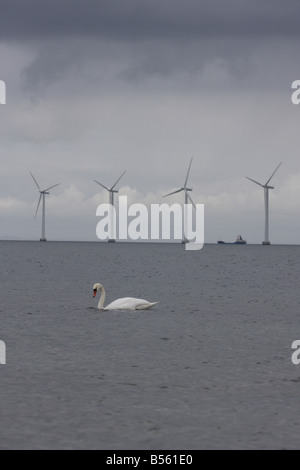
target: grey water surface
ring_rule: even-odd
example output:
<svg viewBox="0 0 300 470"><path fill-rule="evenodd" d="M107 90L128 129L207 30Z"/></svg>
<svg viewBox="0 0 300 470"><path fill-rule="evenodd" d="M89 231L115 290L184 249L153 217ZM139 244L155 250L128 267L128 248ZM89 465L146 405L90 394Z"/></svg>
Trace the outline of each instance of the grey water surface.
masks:
<svg viewBox="0 0 300 470"><path fill-rule="evenodd" d="M300 368L291 363L292 342L300 338L300 247L224 246L206 246L200 252L186 252L181 245L162 245L133 244L0 242L0 339L6 343L8 364L0 367L0 449L173 449L300 449ZM101 281L107 289L107 303L121 297L132 296L160 302L153 310L142 312L99 312L92 296L92 285Z"/></svg>

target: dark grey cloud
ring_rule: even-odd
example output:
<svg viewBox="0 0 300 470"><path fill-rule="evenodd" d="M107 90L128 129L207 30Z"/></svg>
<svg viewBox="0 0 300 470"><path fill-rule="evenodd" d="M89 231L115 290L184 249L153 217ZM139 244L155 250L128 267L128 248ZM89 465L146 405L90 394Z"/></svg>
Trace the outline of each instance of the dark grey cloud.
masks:
<svg viewBox="0 0 300 470"><path fill-rule="evenodd" d="M150 79L153 87L158 82L160 88L173 86L198 88L203 78L207 64L212 63L209 73L205 80L207 86L215 87L222 80L223 86L234 85L248 76L251 69L251 53L253 45L244 41L237 43L231 39L226 41L208 40L200 42L192 41L175 46L172 41L161 41L155 40L144 43L120 43L113 41L102 42L96 39L65 39L62 43L57 37L40 43L33 49L32 58L21 72L26 92L32 89L35 93L59 82L68 80L68 90L72 93L71 83L76 82L76 87L80 86L79 82L87 84L91 87L108 90L112 87L127 86L138 90L141 84L146 85ZM228 76L229 82L224 81L224 77Z"/></svg>
<svg viewBox="0 0 300 470"><path fill-rule="evenodd" d="M135 40L151 38L173 38L179 40L195 37L218 36L216 37L232 36L299 35L300 2L296 0L251 0L211 0L207 1L195 0L42 0L2 0L0 23L0 38L13 40L22 39L31 39L50 36L96 36L114 39L130 39Z"/></svg>
<svg viewBox="0 0 300 470"><path fill-rule="evenodd" d="M199 87L204 81L205 85L215 87L218 78L222 80L222 86L245 86L245 80L249 81L261 64L253 59L253 51L259 52L270 41L268 57L271 51L277 64L286 62L287 50L295 50L299 32L300 2L296 0L283 1L279 0L249 1L241 0L113 0L9 0L2 9L0 20L0 42L27 45L32 54L20 73L26 91L37 93L60 81L72 82L72 77L81 77L85 84L108 88L122 84L136 86L149 79L153 82L171 80L166 86ZM272 76L272 83L280 81L278 68ZM279 41L282 49L276 52ZM287 66L281 66L281 70L288 70ZM285 75L279 84L288 79ZM270 81L268 76L267 87Z"/></svg>

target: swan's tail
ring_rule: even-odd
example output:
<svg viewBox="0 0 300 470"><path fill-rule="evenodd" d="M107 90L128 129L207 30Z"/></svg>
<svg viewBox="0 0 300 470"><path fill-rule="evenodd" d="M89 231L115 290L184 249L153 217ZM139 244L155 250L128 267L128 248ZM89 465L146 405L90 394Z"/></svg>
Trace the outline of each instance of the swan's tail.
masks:
<svg viewBox="0 0 300 470"><path fill-rule="evenodd" d="M137 309L138 310L147 310L151 309L155 306L159 304L159 302L154 302L156 303L148 303L144 305L140 305Z"/></svg>

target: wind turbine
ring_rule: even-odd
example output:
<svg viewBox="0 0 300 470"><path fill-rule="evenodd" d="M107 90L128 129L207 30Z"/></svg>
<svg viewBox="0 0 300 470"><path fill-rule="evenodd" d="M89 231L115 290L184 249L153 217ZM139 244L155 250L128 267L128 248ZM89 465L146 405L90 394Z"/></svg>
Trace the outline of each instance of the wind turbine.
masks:
<svg viewBox="0 0 300 470"><path fill-rule="evenodd" d="M42 233L40 241L42 242L46 242L47 241L45 233L45 201L46 195L47 195L51 194L48 192L56 187L60 186L60 184L57 184L48 188L49 189L41 190L41 189L35 178L32 173L30 173L39 191L40 195L35 215L35 219L36 219L39 209L41 203L43 200L43 203L42 208L43 206L42 215Z"/></svg>
<svg viewBox="0 0 300 470"><path fill-rule="evenodd" d="M269 184L281 166L283 162L281 162L276 169L269 179L264 185L248 177L246 178L249 180L258 185L264 189L265 205L265 238L262 244L265 245L271 245L271 243L269 239L269 190L271 189L272 190L276 188L274 186L270 186Z"/></svg>
<svg viewBox="0 0 300 470"><path fill-rule="evenodd" d="M94 179L95 183L96 183L107 191L108 191L109 195L109 202L112 207L115 207L115 203L114 200L115 194L119 194L119 191L115 189L118 184L125 174L126 174L127 170L126 169L111 188L109 188L98 181ZM109 243L115 243L115 238L114 240L115 235L114 218L113 216L111 219L111 232L109 240Z"/></svg>
<svg viewBox="0 0 300 470"><path fill-rule="evenodd" d="M188 187L188 182L190 174L191 168L193 162L193 158L192 158L189 166L185 182L183 187L171 193L164 196L163 197L165 198L179 193L184 192L185 196L185 209L184 213L185 223L185 236L182 242L184 244L188 243L189 241L186 237L188 224L187 217L187 207L190 201L196 210L196 206L189 193L193 191L192 189Z"/></svg>

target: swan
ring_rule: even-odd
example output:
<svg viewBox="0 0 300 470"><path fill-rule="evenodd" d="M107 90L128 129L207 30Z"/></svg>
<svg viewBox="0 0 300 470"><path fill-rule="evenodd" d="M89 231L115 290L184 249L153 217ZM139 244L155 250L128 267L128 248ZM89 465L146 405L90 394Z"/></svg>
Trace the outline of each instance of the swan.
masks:
<svg viewBox="0 0 300 470"><path fill-rule="evenodd" d="M100 290L101 295L98 307L99 310L107 311L118 310L146 310L150 309L160 302L151 303L147 301L142 299L130 298L125 298L119 299L115 301L106 307L104 307L106 296L106 292L102 284L95 284L93 287L93 297L95 298Z"/></svg>

